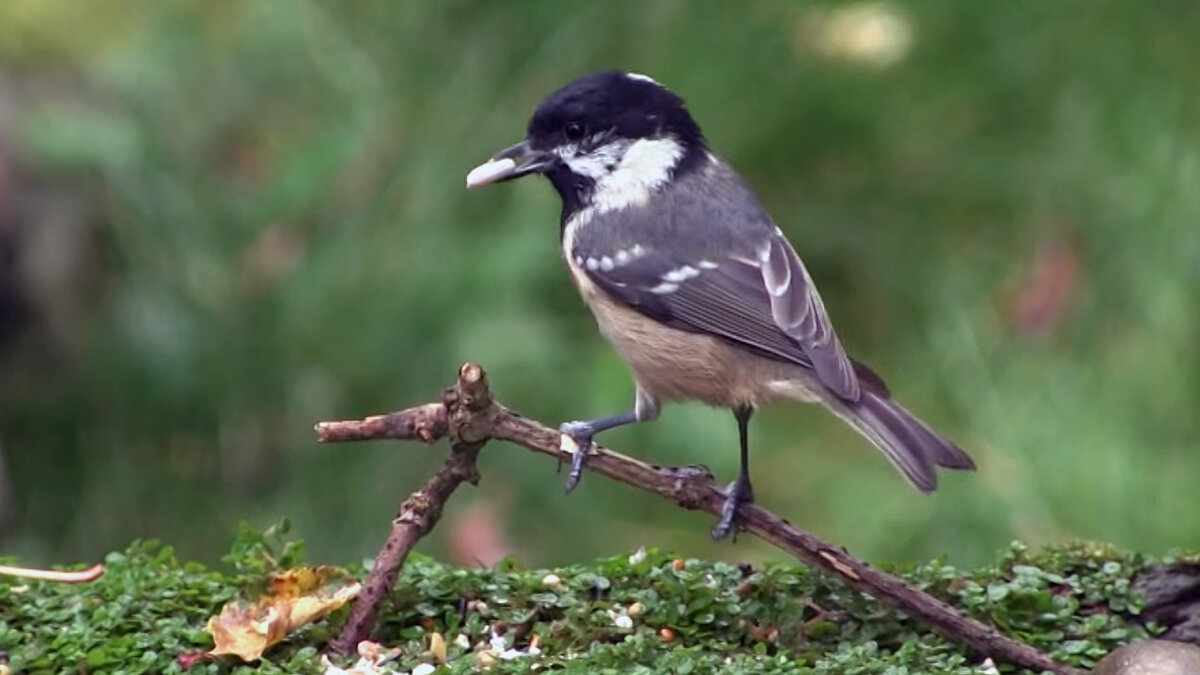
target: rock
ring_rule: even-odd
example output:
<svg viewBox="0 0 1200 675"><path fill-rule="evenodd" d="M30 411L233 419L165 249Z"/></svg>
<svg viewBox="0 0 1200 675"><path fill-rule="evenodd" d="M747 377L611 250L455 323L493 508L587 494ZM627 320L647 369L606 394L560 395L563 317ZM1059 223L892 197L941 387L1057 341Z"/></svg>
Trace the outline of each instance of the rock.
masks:
<svg viewBox="0 0 1200 675"><path fill-rule="evenodd" d="M1200 643L1200 560L1186 558L1169 564L1151 566L1138 573L1133 588L1145 597L1145 606L1136 619L1142 623L1153 622L1168 628L1161 638L1196 644Z"/></svg>
<svg viewBox="0 0 1200 675"><path fill-rule="evenodd" d="M1092 671L1093 675L1200 675L1200 647L1190 644L1166 640L1153 640L1121 646L1103 658Z"/></svg>

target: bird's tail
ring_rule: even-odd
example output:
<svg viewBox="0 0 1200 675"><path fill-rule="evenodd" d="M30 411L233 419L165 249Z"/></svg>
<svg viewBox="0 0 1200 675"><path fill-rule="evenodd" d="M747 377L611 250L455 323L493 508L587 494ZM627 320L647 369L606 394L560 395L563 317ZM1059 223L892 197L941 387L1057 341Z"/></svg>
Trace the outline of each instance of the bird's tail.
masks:
<svg viewBox="0 0 1200 675"><path fill-rule="evenodd" d="M830 393L824 402L831 410L880 449L890 462L916 488L924 493L932 492L937 484L935 466L961 470L973 470L975 466L971 458L951 441L938 434L883 392L877 392L866 389L858 402L847 402Z"/></svg>

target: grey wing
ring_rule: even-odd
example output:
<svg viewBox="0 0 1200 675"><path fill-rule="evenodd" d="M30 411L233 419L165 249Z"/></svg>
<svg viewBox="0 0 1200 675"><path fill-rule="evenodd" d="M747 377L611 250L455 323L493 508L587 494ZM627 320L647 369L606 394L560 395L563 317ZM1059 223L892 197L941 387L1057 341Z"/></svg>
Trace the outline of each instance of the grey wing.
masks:
<svg viewBox="0 0 1200 675"><path fill-rule="evenodd" d="M716 335L772 357L813 369L821 382L843 400L856 401L860 398L859 374L837 338L812 280L787 240L777 230L760 238L757 246L746 248L743 255L730 253L689 260L656 247L623 264L586 267L587 275L615 299L658 321L686 330ZM877 380L873 373L864 376Z"/></svg>
<svg viewBox="0 0 1200 675"><path fill-rule="evenodd" d="M770 298L771 313L775 323L787 335L798 343L810 360L821 381L843 399L859 400L860 387L850 360L836 335L821 298L808 272L790 244L777 228L775 234L759 250L762 278Z"/></svg>

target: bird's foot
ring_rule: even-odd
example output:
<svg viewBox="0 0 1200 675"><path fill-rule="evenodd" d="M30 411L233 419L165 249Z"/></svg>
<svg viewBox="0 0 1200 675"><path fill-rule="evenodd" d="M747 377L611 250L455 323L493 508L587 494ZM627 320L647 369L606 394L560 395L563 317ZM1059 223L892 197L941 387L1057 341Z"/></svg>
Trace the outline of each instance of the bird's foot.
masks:
<svg viewBox="0 0 1200 675"><path fill-rule="evenodd" d="M590 423L582 421L572 421L561 424L559 430L565 436L562 440L564 449L569 449L572 453L571 466L566 480L565 487L568 494L574 490L580 480L587 456L591 449L594 430ZM570 447L572 443L574 447Z"/></svg>
<svg viewBox="0 0 1200 675"><path fill-rule="evenodd" d="M722 506L720 518L711 531L712 540L718 541L724 539L732 532L736 532L736 519L738 508L741 504L754 502L753 490L748 477L744 474L740 474L726 489L724 502Z"/></svg>

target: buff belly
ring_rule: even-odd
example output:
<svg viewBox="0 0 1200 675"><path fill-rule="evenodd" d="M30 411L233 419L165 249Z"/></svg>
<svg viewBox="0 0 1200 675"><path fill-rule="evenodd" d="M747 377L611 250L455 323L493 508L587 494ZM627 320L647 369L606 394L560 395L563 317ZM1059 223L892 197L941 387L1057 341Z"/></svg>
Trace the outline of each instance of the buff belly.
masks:
<svg viewBox="0 0 1200 675"><path fill-rule="evenodd" d="M781 399L814 402L820 398L812 389L810 375L799 366L762 357L715 337L672 328L651 320L634 310L617 303L592 283L568 261L573 276L583 298L594 314L601 331L628 364L639 387L645 392L660 400L696 400L715 406L734 408L748 405L755 406Z"/></svg>

